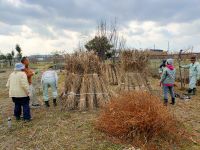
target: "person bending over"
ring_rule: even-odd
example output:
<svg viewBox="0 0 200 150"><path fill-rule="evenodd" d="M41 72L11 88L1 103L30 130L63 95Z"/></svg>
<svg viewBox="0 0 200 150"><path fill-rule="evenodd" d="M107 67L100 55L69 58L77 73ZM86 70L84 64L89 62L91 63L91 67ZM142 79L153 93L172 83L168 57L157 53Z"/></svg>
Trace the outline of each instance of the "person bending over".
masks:
<svg viewBox="0 0 200 150"><path fill-rule="evenodd" d="M42 76L41 81L43 88L43 94L45 105L46 107L50 107L49 102L48 92L48 88L51 87L52 91L53 98L53 102L54 106L57 106L56 99L58 95L57 91L58 83L58 77L56 71L53 70L53 66L49 67L47 71L44 72Z"/></svg>

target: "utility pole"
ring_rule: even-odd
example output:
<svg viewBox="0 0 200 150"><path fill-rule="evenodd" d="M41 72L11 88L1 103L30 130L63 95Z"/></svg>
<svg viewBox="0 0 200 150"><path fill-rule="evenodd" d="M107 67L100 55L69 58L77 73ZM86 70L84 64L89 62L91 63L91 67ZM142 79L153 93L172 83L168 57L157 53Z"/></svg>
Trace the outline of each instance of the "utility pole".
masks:
<svg viewBox="0 0 200 150"><path fill-rule="evenodd" d="M167 49L168 53L170 49L170 44L168 40L168 51Z"/></svg>
<svg viewBox="0 0 200 150"><path fill-rule="evenodd" d="M184 50L180 50L179 55L178 61L179 67L179 71L181 83L181 89L183 89L183 82L181 68L181 59L182 61L181 55L183 51Z"/></svg>

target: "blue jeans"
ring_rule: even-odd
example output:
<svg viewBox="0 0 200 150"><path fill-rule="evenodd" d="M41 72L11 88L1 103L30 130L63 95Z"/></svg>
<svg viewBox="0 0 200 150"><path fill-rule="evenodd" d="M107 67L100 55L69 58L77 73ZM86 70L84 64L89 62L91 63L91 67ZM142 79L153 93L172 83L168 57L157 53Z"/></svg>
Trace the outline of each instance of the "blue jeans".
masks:
<svg viewBox="0 0 200 150"><path fill-rule="evenodd" d="M168 102L168 93L170 93L172 99L175 99L174 87L172 86L163 86L163 90L164 98L165 102Z"/></svg>
<svg viewBox="0 0 200 150"><path fill-rule="evenodd" d="M15 103L14 114L14 115L16 118L20 118L22 111L22 107L23 109L23 119L25 120L29 120L31 119L30 108L29 104L30 98L28 97L24 97L20 98L12 97L13 102Z"/></svg>

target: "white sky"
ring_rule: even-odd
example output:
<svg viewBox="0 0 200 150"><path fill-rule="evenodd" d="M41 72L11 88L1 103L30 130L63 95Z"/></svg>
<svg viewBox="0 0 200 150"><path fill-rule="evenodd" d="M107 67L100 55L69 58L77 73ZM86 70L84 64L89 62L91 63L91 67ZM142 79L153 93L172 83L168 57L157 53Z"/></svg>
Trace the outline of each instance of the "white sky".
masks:
<svg viewBox="0 0 200 150"><path fill-rule="evenodd" d="M174 1L170 0L118 0L81 0L58 0L60 1L50 0L0 0L0 52L7 53L14 49L17 43L21 46L24 55L39 54L48 54L56 50L64 50L68 52L73 52L78 46L80 42L82 44L93 37L98 23L101 19L105 19L108 23L116 17L118 24L118 29L121 35L127 39L127 47L132 48L153 48L155 43L157 49L158 48L167 50L169 40L171 51L182 49L186 49L190 47L194 47L194 51L200 51L200 0L178 0Z"/></svg>

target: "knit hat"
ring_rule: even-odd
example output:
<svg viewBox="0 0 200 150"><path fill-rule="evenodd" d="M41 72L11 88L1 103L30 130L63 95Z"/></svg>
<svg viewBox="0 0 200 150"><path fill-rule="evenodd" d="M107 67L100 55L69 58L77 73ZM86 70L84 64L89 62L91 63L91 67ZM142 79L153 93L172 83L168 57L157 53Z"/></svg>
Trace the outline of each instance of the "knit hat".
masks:
<svg viewBox="0 0 200 150"><path fill-rule="evenodd" d="M167 59L166 63L169 65L172 65L174 61L174 60L170 58L171 59Z"/></svg>
<svg viewBox="0 0 200 150"><path fill-rule="evenodd" d="M16 63L15 66L14 70L16 71L20 71L24 69L25 69L25 68L24 64L20 63Z"/></svg>
<svg viewBox="0 0 200 150"><path fill-rule="evenodd" d="M162 64L166 64L166 60L164 60L166 59L162 60Z"/></svg>

